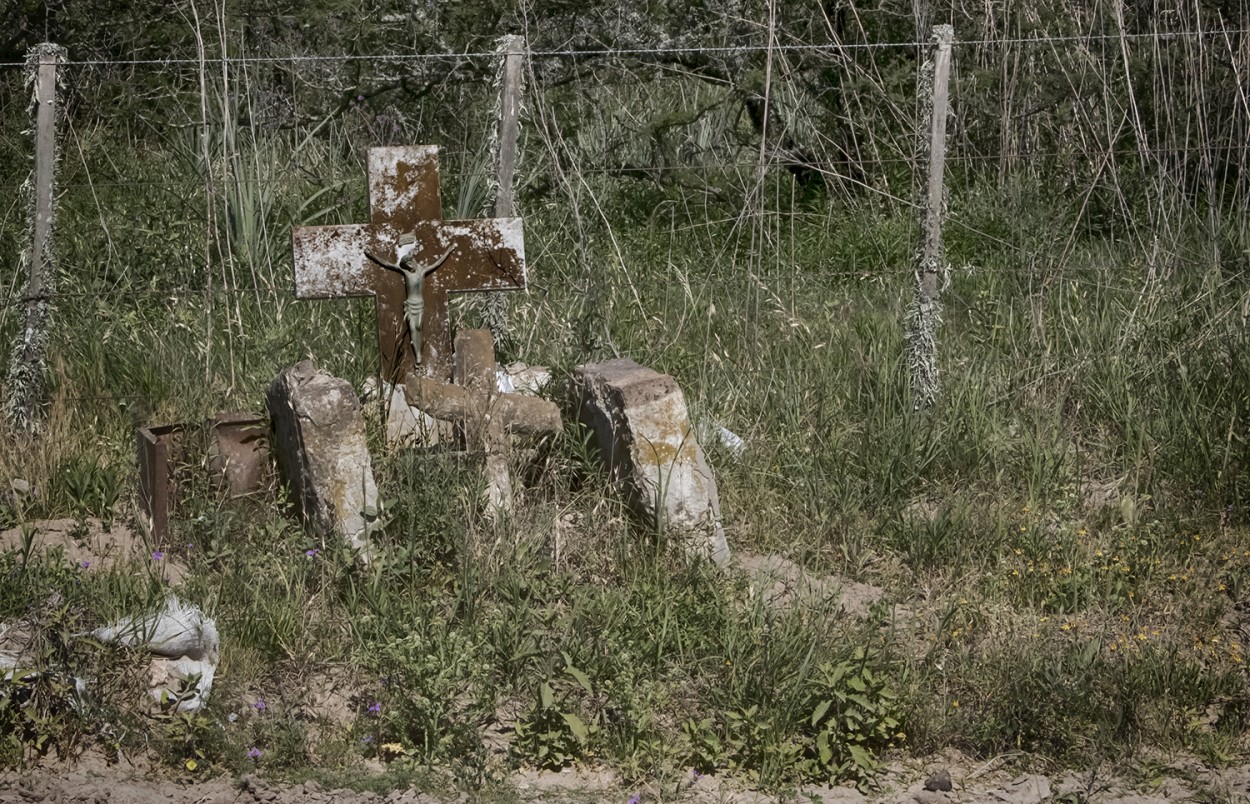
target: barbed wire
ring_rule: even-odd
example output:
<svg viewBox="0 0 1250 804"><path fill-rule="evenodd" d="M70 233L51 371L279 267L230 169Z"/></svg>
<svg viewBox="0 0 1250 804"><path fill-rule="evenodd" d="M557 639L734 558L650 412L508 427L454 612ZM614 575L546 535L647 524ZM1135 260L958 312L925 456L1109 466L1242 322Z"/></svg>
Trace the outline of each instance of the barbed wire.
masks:
<svg viewBox="0 0 1250 804"><path fill-rule="evenodd" d="M897 49L927 47L932 44L928 39L876 42L743 44L716 46L680 46L620 48L542 49L528 51L529 58L575 58L778 52L835 52L849 50ZM455 53L317 54L293 54L282 56L247 56L183 57L152 59L96 59L68 60L61 63L68 66L151 66L164 67L198 65L203 63L264 64L335 62L339 63L468 60L498 60L498 53L493 50ZM1222 36L1239 36L1250 33L1250 29L1211 29L1141 33L1088 34L970 39L954 40L952 47L983 47L995 45L1107 41L1167 40L1191 37ZM0 62L0 68L24 66L24 62Z"/></svg>
<svg viewBox="0 0 1250 804"><path fill-rule="evenodd" d="M200 382L166 382L172 393L71 395L55 395L51 402L129 402L139 400L183 403L207 398L220 399L236 399L249 396L258 397L263 393L263 385L249 394L233 389L214 389ZM1170 350L1163 361L1155 351L1148 354L1118 346L1102 348L1083 348L1079 345L1061 352L1051 350L1048 355L1052 360L1061 357L1070 357L1077 361L1077 367L1087 366L1094 360L1110 360L1132 365L1138 364L1145 373L1155 373L1169 368L1168 360L1182 354L1194 345L1211 341L1210 336L1200 336ZM784 366L768 365L749 365L717 354L708 347L707 369L714 371L729 371L735 376L758 376L791 377L826 371L827 367L819 362L788 362ZM1034 372L1053 375L1055 370L1042 365L1035 365L1002 375L998 380L1011 383ZM1011 400L1003 399L998 402L1006 405ZM812 349L812 354L819 354L820 348ZM274 372L280 371L283 366L274 366ZM188 394L184 391L199 391L199 394ZM1037 350L1039 354L1046 349L1039 346ZM1025 354L1013 349L1012 354ZM1074 368L1070 366L1064 370L1071 372ZM1148 346L1155 344L1141 343Z"/></svg>

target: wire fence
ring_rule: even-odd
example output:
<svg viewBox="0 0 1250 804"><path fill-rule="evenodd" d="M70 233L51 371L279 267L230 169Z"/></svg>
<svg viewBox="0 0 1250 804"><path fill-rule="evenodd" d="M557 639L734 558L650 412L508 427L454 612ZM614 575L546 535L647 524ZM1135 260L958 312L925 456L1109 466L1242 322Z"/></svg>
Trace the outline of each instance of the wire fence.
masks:
<svg viewBox="0 0 1250 804"><path fill-rule="evenodd" d="M915 75L930 40L920 37L874 42L796 42L770 31L757 42L698 46L533 48L521 180L541 221L533 291L563 311L570 295L604 291L591 266L610 262L629 286L616 289L640 308L684 291L711 296L727 287L786 299L835 286L883 285L906 292L915 270L910 258L915 200ZM288 230L294 224L367 221L361 156L368 144L442 142L444 201L479 210L492 174L489 157L496 50L466 52L194 55L68 60L69 85L87 112L61 147L61 227L76 232L71 258L98 257L105 271L84 281L62 266L61 291L27 295L15 270L0 297L0 332L10 334L20 305L32 301L196 307L228 337L243 336L244 314L223 298L292 299ZM1028 281L1053 295L1072 288L1122 296L1133 317L1147 284L1196 246L1185 239L1196 226L1226 261L1250 238L1232 212L1250 201L1250 110L1239 61L1250 27L1213 27L1165 31L971 37L955 40L956 95L948 178L950 239L962 231L973 243L971 259L949 268L951 298L960 304L963 279L982 273ZM629 274L654 256L620 241L632 203L644 208L648 233L677 240L702 237L714 268L701 275L661 265L644 268L651 282L674 280L665 291L634 287ZM878 256L841 266L794 245L795 228L841 227L849 210L865 210L894 232L871 245ZM1020 186L1067 195L1067 215L1048 232L1045 254L1007 207L967 207L989 185L1002 192L1025 175L1046 177ZM1067 258L1084 230L1095 229L1137 255L1134 271L1104 270ZM108 88L92 97L94 70L131 70L155 82L139 104ZM695 74L683 57L737 58L772 77L762 84L742 74ZM469 79L443 70L404 88L409 66L470 64L483 68ZM1247 290L1235 273L1202 290L1239 300ZM565 261L560 278L583 283L574 292L543 276L542 258ZM284 78L256 79L252 65L303 68ZM99 143L114 131L133 151L116 158ZM152 399L141 394L64 396L80 402ZM1074 352L1075 359L1124 358L1123 348ZM1029 52L1015 64L996 64L993 55L1018 46ZM639 71L669 59L663 87ZM1178 339L1176 350L1208 343L1208 329ZM813 183L830 203L815 209L803 197ZM19 211L0 219L0 232L22 230ZM1196 54L1178 66L1158 45ZM1069 47L1099 49L1086 60L1061 55ZM1129 63L1129 47L1150 58L1146 68ZM589 78L576 71L591 62L608 66ZM1218 315L1221 323L1239 315L1231 303ZM658 201L629 201L654 188ZM909 50L883 67L877 57ZM0 73L16 95L16 73ZM817 85L833 71L837 88Z"/></svg>
<svg viewBox="0 0 1250 804"><path fill-rule="evenodd" d="M534 59L621 58L649 56L743 54L754 53L828 53L923 48L931 44L930 39L874 42L786 43L661 47L554 49L537 49L529 51L528 56ZM278 56L188 56L153 59L99 59L65 60L66 66L147 66L161 68L210 64L278 64L363 62L368 63L436 61L495 61L499 55L494 49L472 52L440 53L308 54L293 54ZM1250 33L1250 29L1233 28L1130 33L1056 35L1040 33L1027 37L1003 37L953 40L954 48L977 48L1032 44L1048 46L1067 43L1165 41L1199 38L1238 37ZM21 68L24 61L0 62L0 68Z"/></svg>

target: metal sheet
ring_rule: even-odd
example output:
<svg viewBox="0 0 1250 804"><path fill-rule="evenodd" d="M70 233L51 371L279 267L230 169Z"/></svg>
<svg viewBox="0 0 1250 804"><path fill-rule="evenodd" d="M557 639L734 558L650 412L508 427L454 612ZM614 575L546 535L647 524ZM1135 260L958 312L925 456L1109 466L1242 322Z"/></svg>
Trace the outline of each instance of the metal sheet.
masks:
<svg viewBox="0 0 1250 804"><path fill-rule="evenodd" d="M260 489L268 462L268 433L267 422L263 417L248 413L219 413L208 422L212 433L209 465L226 491L232 496L244 496Z"/></svg>
<svg viewBox="0 0 1250 804"><path fill-rule="evenodd" d="M368 161L371 214L370 224L295 228L292 233L296 298L315 299L373 296L376 303L378 338L383 378L395 384L417 366L404 320L404 279L365 258L366 251L386 261L398 264L400 235L415 234L414 260L433 259L451 246L455 247L446 262L425 280L422 362L425 375L447 380L451 375L451 338L448 306L451 293L525 288L525 259L523 229L521 218L442 221L436 145L370 149Z"/></svg>
<svg viewBox="0 0 1250 804"><path fill-rule="evenodd" d="M139 467L139 499L141 511L146 517L146 523L155 547L162 548L168 535L170 513L176 490L174 479L174 470L179 454L183 436L188 426L183 424L175 424L143 428L138 428L136 435Z"/></svg>

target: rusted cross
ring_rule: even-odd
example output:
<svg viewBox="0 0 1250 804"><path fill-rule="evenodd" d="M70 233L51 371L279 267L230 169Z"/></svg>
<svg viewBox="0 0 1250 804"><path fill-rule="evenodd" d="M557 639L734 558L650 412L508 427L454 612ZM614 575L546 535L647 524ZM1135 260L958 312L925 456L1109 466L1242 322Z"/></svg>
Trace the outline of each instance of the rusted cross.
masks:
<svg viewBox="0 0 1250 804"><path fill-rule="evenodd" d="M419 408L436 419L454 421L463 425L466 447L470 452L482 451L487 484L488 511L493 514L511 511L512 487L508 465L509 435L515 433L549 437L560 431L560 411L556 404L547 400L498 391L493 343L489 330L479 329L458 332L455 341L455 371L457 384L449 384L415 374L409 375L405 384L405 394L409 404Z"/></svg>
<svg viewBox="0 0 1250 804"><path fill-rule="evenodd" d="M432 262L451 249L444 263L424 278L421 374L441 380L451 379L452 349L448 304L451 293L525 288L524 242L521 218L503 218L456 221L442 221L437 145L370 148L367 156L371 224L293 228L292 233L296 295L300 300L368 296L375 298L383 379L398 384L417 364L406 324L404 305L406 295L404 277L370 261L365 252L391 263L400 263L400 237L415 235L414 247L403 250L418 262Z"/></svg>

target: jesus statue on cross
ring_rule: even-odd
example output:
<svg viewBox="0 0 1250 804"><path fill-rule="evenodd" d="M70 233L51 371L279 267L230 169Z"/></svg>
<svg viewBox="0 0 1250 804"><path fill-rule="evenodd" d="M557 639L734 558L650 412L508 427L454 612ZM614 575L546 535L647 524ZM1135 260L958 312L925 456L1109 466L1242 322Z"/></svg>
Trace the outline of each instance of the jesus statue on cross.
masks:
<svg viewBox="0 0 1250 804"><path fill-rule="evenodd" d="M414 266L412 257L416 247L409 242L406 249L401 245L401 255L398 264L389 263L366 251L368 259L383 268L400 273L404 277L406 294L403 306L404 314L417 364L422 363L422 332L425 303L424 287L425 279L445 262L454 249L454 244L432 263Z"/></svg>

